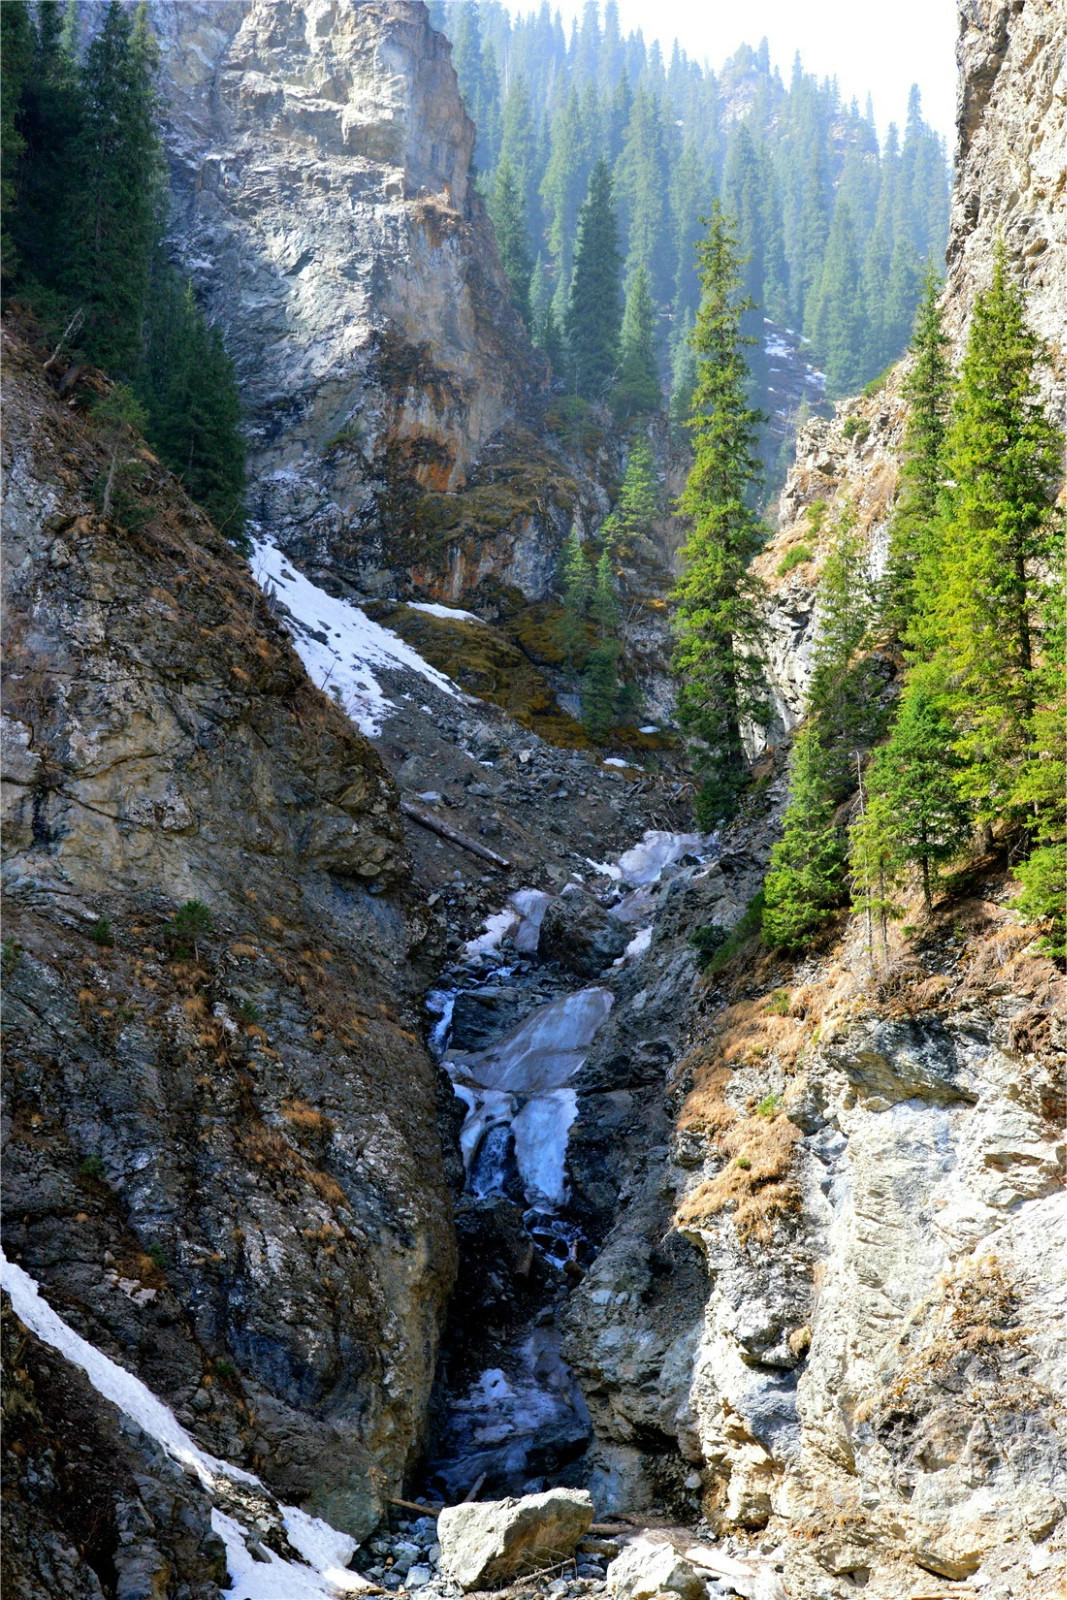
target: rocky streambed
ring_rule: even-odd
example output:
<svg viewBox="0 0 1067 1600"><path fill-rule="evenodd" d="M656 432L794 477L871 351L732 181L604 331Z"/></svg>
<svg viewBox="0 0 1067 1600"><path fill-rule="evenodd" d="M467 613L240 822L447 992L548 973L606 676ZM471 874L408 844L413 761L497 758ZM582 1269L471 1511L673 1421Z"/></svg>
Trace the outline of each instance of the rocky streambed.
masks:
<svg viewBox="0 0 1067 1600"><path fill-rule="evenodd" d="M647 957L659 897L671 881L698 881L710 871L718 840L697 834L651 830L612 863L589 863L584 881L571 880L556 897L535 889L515 890L429 997L432 1045L451 1081L462 1120L457 1133L466 1177L457 1215L462 1260L436 1404L426 1495L452 1504L466 1495L533 1494L556 1482L580 1482L591 1428L585 1400L562 1355L558 1315L572 1286L584 1276L596 1248L574 1204L567 1166L569 1137L579 1112L577 1081L594 1042L615 1005L619 982Z"/></svg>

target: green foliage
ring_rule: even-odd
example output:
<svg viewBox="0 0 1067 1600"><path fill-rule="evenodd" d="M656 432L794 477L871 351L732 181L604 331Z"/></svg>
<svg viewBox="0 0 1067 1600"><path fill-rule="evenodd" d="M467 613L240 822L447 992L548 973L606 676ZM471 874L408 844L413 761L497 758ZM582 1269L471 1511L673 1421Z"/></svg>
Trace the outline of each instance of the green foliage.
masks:
<svg viewBox="0 0 1067 1600"><path fill-rule="evenodd" d="M234 373L217 330L210 326L195 300L191 284L183 284L168 262L156 261L145 354L138 387L146 408L145 432L167 466L181 477L191 497L201 504L221 532L240 548L247 548L244 533L245 449L240 430L240 404Z"/></svg>
<svg viewBox="0 0 1067 1600"><path fill-rule="evenodd" d="M0 57L3 67L3 93L0 99L0 269L5 280L12 274L17 262L16 248L9 232L10 216L15 204L18 166L27 143L17 125L17 114L33 61L35 38L28 7L23 0L9 0L0 9Z"/></svg>
<svg viewBox="0 0 1067 1600"><path fill-rule="evenodd" d="M0 963L4 975L9 976L16 968L21 958L22 948L18 940L12 936L4 936L2 940Z"/></svg>
<svg viewBox="0 0 1067 1600"><path fill-rule="evenodd" d="M744 1155L738 1155L735 1160L736 1166L742 1170L746 1171L750 1170L752 1164L750 1158Z"/></svg>
<svg viewBox="0 0 1067 1600"><path fill-rule="evenodd" d="M796 567L811 560L814 553L811 547L807 544L802 542L787 552L779 563L776 570L779 576L783 576Z"/></svg>
<svg viewBox="0 0 1067 1600"><path fill-rule="evenodd" d="M167 932L168 941L177 955L188 955L191 949L199 958L199 942L210 936L213 930L213 919L209 909L202 901L191 899L178 908Z"/></svg>
<svg viewBox="0 0 1067 1600"><path fill-rule="evenodd" d="M99 1154L92 1154L80 1163L78 1170L79 1175L86 1178L99 1179L104 1175L104 1163Z"/></svg>
<svg viewBox="0 0 1067 1600"><path fill-rule="evenodd" d="M166 1266L166 1254L162 1245L157 1242L153 1242L147 1248L145 1253L158 1269L164 1270Z"/></svg>
<svg viewBox="0 0 1067 1600"><path fill-rule="evenodd" d="M842 436L859 446L866 442L870 432L870 425L867 420L855 417L849 417L842 426Z"/></svg>
<svg viewBox="0 0 1067 1600"><path fill-rule="evenodd" d="M630 550L637 539L650 537L657 513L659 499L652 448L647 437L638 437L631 446L623 479L615 507L601 529L601 536L612 550Z"/></svg>
<svg viewBox="0 0 1067 1600"><path fill-rule="evenodd" d="M774 847L765 888L764 937L773 946L791 951L801 950L822 923L846 901L846 840L836 811L856 783L858 755L878 738L883 726L877 660L867 652L873 609L863 551L855 531L853 512L846 508L837 527L834 545L825 563L818 590L818 622L805 723L795 739L782 838Z"/></svg>
<svg viewBox="0 0 1067 1600"><path fill-rule="evenodd" d="M510 284L513 304L527 326L531 325L530 287L532 271L529 249L527 225L523 195L510 162L503 160L497 170L490 205L490 211L501 261Z"/></svg>
<svg viewBox="0 0 1067 1600"><path fill-rule="evenodd" d="M566 339L574 391L587 399L605 399L618 370L621 314L619 287L620 260L611 175L605 161L601 158L592 169L586 198L578 218L573 274L566 319Z"/></svg>
<svg viewBox="0 0 1067 1600"><path fill-rule="evenodd" d="M974 829L970 808L959 793L960 762L952 751L952 728L943 712L942 697L929 672L915 671L904 688L889 741L875 753L867 777L868 811L852 828L851 868L855 888L870 901L876 895L889 910L886 890L915 868L920 871L926 907L931 908L937 868L954 860L966 846Z"/></svg>
<svg viewBox="0 0 1067 1600"><path fill-rule="evenodd" d="M112 946L114 942L113 932L110 919L105 916L99 916L93 925L91 937L97 945L104 947Z"/></svg>
<svg viewBox="0 0 1067 1600"><path fill-rule="evenodd" d="M5 115L11 111L22 154L5 165L5 180L17 172L15 189L5 188L5 229L11 234L4 272L16 268L13 289L35 309L50 340L65 334L68 353L89 358L125 380L110 408L97 406L97 419L119 425L125 440L96 491L105 514L133 529L147 518L146 508L129 492L138 471L127 430L144 431L149 441L226 534L243 548L244 451L233 371L220 340L161 253L166 194L155 83L158 53L143 4L131 12L114 0L99 8L100 22L80 63L78 59L78 7L70 4L63 20L56 3L37 5L29 65L21 58L14 78L5 59ZM14 26L25 8L15 4L1 8L5 30ZM131 393L144 411L132 411Z"/></svg>
<svg viewBox="0 0 1067 1600"><path fill-rule="evenodd" d="M88 355L107 369L131 375L137 363L152 255L161 232L165 179L157 116L155 81L159 55L143 3L131 17L118 0L109 0L101 25L89 45L81 75L82 119L70 152L77 181L68 203L69 244L64 256L60 286L85 309L84 344Z"/></svg>
<svg viewBox="0 0 1067 1600"><path fill-rule="evenodd" d="M258 1022L260 1015L259 1008L251 1001L243 998L238 1005L238 1015L241 1022L246 1025L252 1025Z"/></svg>
<svg viewBox="0 0 1067 1600"><path fill-rule="evenodd" d="M655 350L656 313L651 294L647 270L642 264L635 272L628 287L621 332L621 355L618 379L612 394L612 401L618 416L628 416L658 410L662 402Z"/></svg>
<svg viewBox="0 0 1067 1600"><path fill-rule="evenodd" d="M619 621L613 560L609 549L605 548L599 557L590 608L595 632L595 641L588 655L586 668L582 680L582 708L583 724L592 739L601 739L616 721L619 711L620 687L618 665L621 648L619 637Z"/></svg>
<svg viewBox="0 0 1067 1600"><path fill-rule="evenodd" d="M693 340L700 367L689 428L693 444L693 465L677 506L693 523L682 552L683 573L674 595L678 610L673 668L678 682L678 717L703 780L695 809L703 827L731 814L747 775L741 725L764 722L767 712L764 676L755 648L762 634L761 586L748 567L764 539L764 528L749 502L761 476L755 443L759 416L749 405L740 318L749 303L739 295L740 281L736 245L730 224L716 203L700 251L702 294Z"/></svg>
<svg viewBox="0 0 1067 1600"><path fill-rule="evenodd" d="M1036 672L1049 619L1045 611L1042 572L1059 566L1063 525L1052 517L1051 504L1061 465L1063 436L1045 413L1035 381L1035 368L1046 355L1026 325L1022 295L1009 279L1005 251L999 247L990 289L977 297L945 447L947 477L951 481L938 561L938 579L927 630L945 685L945 709L955 729L954 748L961 760L960 785L984 824L1000 818L1023 819L1014 789L1031 743L1037 699Z"/></svg>
<svg viewBox="0 0 1067 1600"><path fill-rule="evenodd" d="M789 800L783 822L783 838L774 845L764 890L763 937L770 946L794 952L803 949L828 916L846 901L844 838L835 818L835 807L827 780L824 755L815 721L808 721L796 736L791 763Z"/></svg>
<svg viewBox="0 0 1067 1600"><path fill-rule="evenodd" d="M781 1105L782 1096L778 1093L769 1093L760 1100L756 1108L756 1114L763 1117L772 1118L777 1115Z"/></svg>
<svg viewBox="0 0 1067 1600"><path fill-rule="evenodd" d="M147 520L147 510L131 491L144 474L144 465L138 454L138 433L143 431L146 419L144 407L128 384L116 383L94 405L92 414L107 442L109 454L108 469L93 485L102 516L135 531Z"/></svg>
<svg viewBox="0 0 1067 1600"><path fill-rule="evenodd" d="M901 469L901 490L890 528L889 555L883 589L883 611L886 619L899 634L907 630L914 612L916 583L929 593L937 583L936 569L942 480L945 476L944 447L951 378L939 304L940 282L931 269L927 274L910 347L914 363L905 385L908 412Z"/></svg>
<svg viewBox="0 0 1067 1600"><path fill-rule="evenodd" d="M235 1377L237 1373L237 1369L232 1360L223 1357L215 1359L213 1364L215 1373L220 1377L224 1379L231 1379Z"/></svg>
<svg viewBox="0 0 1067 1600"><path fill-rule="evenodd" d="M559 584L562 591L563 611L559 626L559 645L564 654L567 666L573 670L578 653L584 647L587 633L586 620L593 591L594 577L582 543L573 529L565 540L560 552Z"/></svg>
<svg viewBox="0 0 1067 1600"><path fill-rule="evenodd" d="M714 923L708 925L693 936L693 941L702 952L711 954L705 966L705 974L710 978L724 970L742 950L746 949L761 933L765 901L764 892L760 891L747 905L744 913L732 929L727 930Z"/></svg>
<svg viewBox="0 0 1067 1600"><path fill-rule="evenodd" d="M775 1015L784 1016L789 1014L791 1007L791 1001L789 991L785 990L778 990L771 998L767 1006L768 1013Z"/></svg>

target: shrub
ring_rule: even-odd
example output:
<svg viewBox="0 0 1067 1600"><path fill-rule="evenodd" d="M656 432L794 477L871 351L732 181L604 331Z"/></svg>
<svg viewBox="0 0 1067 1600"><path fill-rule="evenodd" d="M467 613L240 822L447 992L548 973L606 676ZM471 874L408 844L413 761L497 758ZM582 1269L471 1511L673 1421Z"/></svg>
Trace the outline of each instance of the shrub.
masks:
<svg viewBox="0 0 1067 1600"><path fill-rule="evenodd" d="M100 916L93 925L91 938L98 946L109 947L114 943L110 920L105 916Z"/></svg>
<svg viewBox="0 0 1067 1600"><path fill-rule="evenodd" d="M197 899L190 899L179 908L168 931L168 940L176 953L188 955L190 949L199 957L199 941L210 935L213 926L210 910L205 904Z"/></svg>
<svg viewBox="0 0 1067 1600"><path fill-rule="evenodd" d="M862 446L870 434L870 425L868 420L850 416L845 422L842 429L843 436L847 439L854 442L857 446Z"/></svg>
<svg viewBox="0 0 1067 1600"><path fill-rule="evenodd" d="M778 1093L768 1093L759 1103L756 1108L756 1114L763 1117L775 1117L780 1107L782 1096Z"/></svg>
<svg viewBox="0 0 1067 1600"><path fill-rule="evenodd" d="M80 1176L88 1178L101 1178L104 1169L102 1158L97 1154L93 1154L85 1159L80 1165L78 1170Z"/></svg>
<svg viewBox="0 0 1067 1600"><path fill-rule="evenodd" d="M714 976L721 972L738 953L754 938L760 936L764 905L764 896L761 890L748 904L743 915L712 955L705 968L707 976Z"/></svg>
<svg viewBox="0 0 1067 1600"><path fill-rule="evenodd" d="M811 560L814 553L808 544L802 542L787 552L778 565L777 572L779 576L783 576L796 567Z"/></svg>
<svg viewBox="0 0 1067 1600"><path fill-rule="evenodd" d="M784 989L775 992L768 1002L767 1009L770 1014L781 1016L785 1016L789 1014L791 1006L791 1001L789 991Z"/></svg>

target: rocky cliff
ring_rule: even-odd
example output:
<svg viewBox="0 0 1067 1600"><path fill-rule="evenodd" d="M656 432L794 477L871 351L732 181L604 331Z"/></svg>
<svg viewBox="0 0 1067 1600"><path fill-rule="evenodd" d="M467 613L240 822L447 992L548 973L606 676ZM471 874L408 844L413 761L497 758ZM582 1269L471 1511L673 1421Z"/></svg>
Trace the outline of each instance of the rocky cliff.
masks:
<svg viewBox="0 0 1067 1600"><path fill-rule="evenodd" d="M418 1039L418 945L428 926L404 885L408 871L393 786L375 752L330 699L313 687L243 563L149 455L122 527L97 515L92 491L107 463L107 440L52 394L32 351L5 334L4 744L6 1117L5 1246L88 1338L136 1370L216 1454L261 1471L272 1488L361 1535L418 1454L454 1252L434 1068Z"/></svg>
<svg viewBox="0 0 1067 1600"><path fill-rule="evenodd" d="M991 864L909 945L895 938L887 958L871 963L862 926L845 923L803 964L759 959L752 948L702 982L663 905L652 940L661 960L613 1011L609 1033L589 1061L575 1143L574 1178L605 1242L566 1312L567 1352L583 1384L596 1430L592 1478L605 1504L705 1515L713 1529L752 1539L781 1560L790 1597L906 1596L975 1585L986 1595L1047 1597L1060 1591L1067 1469L1058 1435L1055 1364L1062 1315L1063 981L1010 911L1012 887ZM1034 325L1051 346L1050 397L1062 409L1065 383L1063 80L1067 30L1062 5L961 6L960 168L946 291L947 318L959 353L974 292L987 281L998 230L1015 253ZM901 367L877 387L806 427L780 500L779 532L756 563L772 591L770 660L781 738L803 711L816 619L815 590L831 527L846 505L856 517L876 572L884 560L904 417ZM777 756L762 762L764 816L727 836L726 880L690 895L686 924L734 924L742 901L757 890L785 784ZM669 1063L665 1085L646 1064L656 1050Z"/></svg>

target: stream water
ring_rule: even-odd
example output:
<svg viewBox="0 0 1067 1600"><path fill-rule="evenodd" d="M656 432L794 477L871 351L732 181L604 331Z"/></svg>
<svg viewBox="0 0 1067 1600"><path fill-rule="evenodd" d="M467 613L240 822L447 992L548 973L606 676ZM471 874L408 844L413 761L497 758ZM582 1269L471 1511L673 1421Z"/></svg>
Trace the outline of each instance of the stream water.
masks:
<svg viewBox="0 0 1067 1600"><path fill-rule="evenodd" d="M429 1041L466 1110L459 1139L467 1181L459 1228L471 1221L511 1240L519 1291L480 1317L474 1298L492 1302L482 1279L499 1284L487 1248L469 1259L455 1294L458 1302L425 1490L452 1503L475 1490L478 1497L537 1492L572 1469L590 1439L589 1416L580 1390L561 1355L556 1317L571 1278L579 1276L589 1251L580 1228L568 1211L567 1148L578 1105L574 1081L614 1004L610 968L591 986L537 959L540 925L551 896L523 888L487 921L485 932L465 947L459 963L426 1001L434 1021ZM653 831L611 864L590 863L591 880L582 884L634 933L616 967L646 958L660 882L683 864L695 865L715 855L715 837Z"/></svg>

